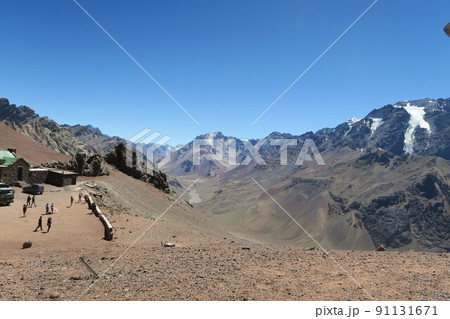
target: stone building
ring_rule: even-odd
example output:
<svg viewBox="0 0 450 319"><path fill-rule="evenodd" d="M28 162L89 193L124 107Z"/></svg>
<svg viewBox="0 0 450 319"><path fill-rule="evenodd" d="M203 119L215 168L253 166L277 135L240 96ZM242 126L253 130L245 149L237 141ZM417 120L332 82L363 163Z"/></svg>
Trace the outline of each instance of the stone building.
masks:
<svg viewBox="0 0 450 319"><path fill-rule="evenodd" d="M57 186L62 187L70 185L75 185L76 183L77 178L78 174L74 172L69 171L65 171L53 169L49 169L46 181L46 183Z"/></svg>
<svg viewBox="0 0 450 319"><path fill-rule="evenodd" d="M18 183L22 181L25 182L29 182L29 176L30 164L22 158L17 158L15 149L8 149L8 151L0 151L0 180L7 184L13 185Z"/></svg>
<svg viewBox="0 0 450 319"><path fill-rule="evenodd" d="M30 164L22 158L17 158L15 149L8 149L8 151L0 151L0 181L10 185L19 185L23 183L35 183L40 184L45 183L60 187L76 184L78 174L74 172L58 169L36 168L30 168Z"/></svg>

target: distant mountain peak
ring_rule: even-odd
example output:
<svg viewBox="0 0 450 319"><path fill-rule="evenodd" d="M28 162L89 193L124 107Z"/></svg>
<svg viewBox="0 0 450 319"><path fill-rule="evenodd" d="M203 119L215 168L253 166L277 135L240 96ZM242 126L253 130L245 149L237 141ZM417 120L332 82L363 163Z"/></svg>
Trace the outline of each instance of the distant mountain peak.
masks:
<svg viewBox="0 0 450 319"><path fill-rule="evenodd" d="M225 137L222 132L218 131L216 132L209 132L205 134L197 136L196 139L221 139L225 138Z"/></svg>

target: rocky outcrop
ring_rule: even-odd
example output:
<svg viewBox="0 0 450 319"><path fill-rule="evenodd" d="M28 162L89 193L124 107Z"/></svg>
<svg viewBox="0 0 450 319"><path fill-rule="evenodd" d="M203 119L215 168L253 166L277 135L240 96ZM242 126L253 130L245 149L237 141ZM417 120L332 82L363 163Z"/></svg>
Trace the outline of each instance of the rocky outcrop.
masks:
<svg viewBox="0 0 450 319"><path fill-rule="evenodd" d="M403 191L396 192L392 195L380 196L373 199L368 205L360 206L352 203L352 208L359 212L359 216L370 235L375 245L383 245L390 248L400 248L410 243L425 249L439 249L450 251L449 241L450 237L450 213L448 209L450 205L450 187L443 177L437 174L427 174Z"/></svg>
<svg viewBox="0 0 450 319"><path fill-rule="evenodd" d="M152 185L157 188L169 194L170 189L166 174L154 168L148 168L148 161L138 162L136 151L127 149L124 143L119 143L112 152L108 153L105 158L106 162L114 166L122 172L137 179L141 180Z"/></svg>
<svg viewBox="0 0 450 319"><path fill-rule="evenodd" d="M77 153L73 159L68 162L55 161L42 163L38 167L49 168L54 168L73 171L76 172L82 176L98 176L109 175L107 164L104 159L101 155L97 154L90 156L84 153Z"/></svg>

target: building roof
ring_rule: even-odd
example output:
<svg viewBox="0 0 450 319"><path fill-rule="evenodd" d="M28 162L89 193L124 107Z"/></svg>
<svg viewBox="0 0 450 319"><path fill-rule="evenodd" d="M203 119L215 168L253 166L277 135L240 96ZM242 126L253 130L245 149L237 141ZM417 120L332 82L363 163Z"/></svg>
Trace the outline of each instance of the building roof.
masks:
<svg viewBox="0 0 450 319"><path fill-rule="evenodd" d="M56 174L63 175L80 175L77 173L72 171L57 169L51 168L49 169L48 170L48 171Z"/></svg>
<svg viewBox="0 0 450 319"><path fill-rule="evenodd" d="M12 153L8 151L1 151L0 149L0 166L8 166L15 162L18 158ZM2 162L4 163L1 163Z"/></svg>

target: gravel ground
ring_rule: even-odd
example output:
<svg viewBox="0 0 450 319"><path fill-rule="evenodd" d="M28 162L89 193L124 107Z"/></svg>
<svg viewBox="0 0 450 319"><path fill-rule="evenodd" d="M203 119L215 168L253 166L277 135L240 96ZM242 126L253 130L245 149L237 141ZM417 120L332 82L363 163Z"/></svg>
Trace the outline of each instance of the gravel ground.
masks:
<svg viewBox="0 0 450 319"><path fill-rule="evenodd" d="M347 251L331 251L331 255L348 273L344 271L322 251L265 244L240 239L214 228L184 201L177 201L162 219L149 228L167 207L174 203L176 195L165 194L113 171L112 176L99 178L95 181L102 187L86 187L82 179L79 186L60 189L49 187L47 192L39 198L38 207L30 209L26 217L22 218L21 206L26 196L18 191L16 202L11 206L1 208L3 221L0 228L0 300L269 300L369 300L373 297L377 300L450 300L450 261L448 253ZM67 207L69 196L78 193L80 188L96 192L99 200L104 201L103 213L111 214L111 221L115 227L114 241L109 242L102 240L103 232L101 224L87 209L85 203ZM50 233L32 231L46 201L53 202L60 210L54 216L55 223ZM79 256L84 256L90 266L99 274L105 274L97 281L80 261ZM23 241L32 238L33 246L28 249L21 249ZM119 259L122 253L146 230L145 235ZM173 242L177 247L161 247L161 242ZM350 278L349 274L360 284L362 288Z"/></svg>

